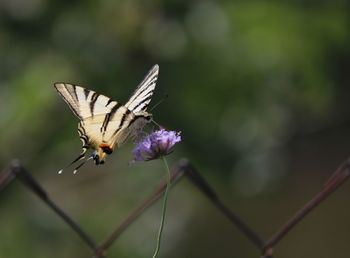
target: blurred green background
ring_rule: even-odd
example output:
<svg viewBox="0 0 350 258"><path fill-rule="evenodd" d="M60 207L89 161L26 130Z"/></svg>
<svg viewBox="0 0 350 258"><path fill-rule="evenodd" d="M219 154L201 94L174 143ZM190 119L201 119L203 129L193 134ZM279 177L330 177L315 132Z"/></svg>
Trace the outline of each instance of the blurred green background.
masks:
<svg viewBox="0 0 350 258"><path fill-rule="evenodd" d="M350 58L349 1L343 1L193 1L115 1L109 0L89 1L2 0L0 4L0 162L2 168L13 158L19 158L63 209L75 219L99 242L154 190L165 173L160 161L130 165L132 143L127 144L108 158L106 165L97 167L90 163L73 176L69 168L61 176L56 173L79 153L81 146L76 130L77 120L52 86L54 82L61 81L83 85L124 103L153 64L160 64L160 74L151 106L168 94L169 98L152 112L156 121L170 129L182 131L183 141L169 158L170 165L182 157L190 159L228 205L235 210L264 237L268 237L297 209L316 193L330 174L350 153L350 79L349 72ZM160 257L223 257L259 257L259 251L187 181L183 180L171 191ZM0 257L90 257L90 250L65 223L23 185L15 182L0 194ZM292 258L313 257L349 257L350 217L349 199L350 185L346 184L298 226L275 248L276 257ZM161 208L159 203L149 210L122 235L108 252L108 257L151 257L155 246Z"/></svg>

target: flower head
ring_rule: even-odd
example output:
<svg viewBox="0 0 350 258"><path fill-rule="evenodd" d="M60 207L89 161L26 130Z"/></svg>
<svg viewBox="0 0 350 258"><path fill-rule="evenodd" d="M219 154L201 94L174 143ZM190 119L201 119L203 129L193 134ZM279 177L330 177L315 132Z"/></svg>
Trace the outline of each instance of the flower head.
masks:
<svg viewBox="0 0 350 258"><path fill-rule="evenodd" d="M141 141L137 143L133 151L134 157L134 161L146 161L156 159L161 157L167 155L172 152L173 147L176 143L181 141L180 132L170 131L166 131L165 129L161 129L154 132L144 137Z"/></svg>

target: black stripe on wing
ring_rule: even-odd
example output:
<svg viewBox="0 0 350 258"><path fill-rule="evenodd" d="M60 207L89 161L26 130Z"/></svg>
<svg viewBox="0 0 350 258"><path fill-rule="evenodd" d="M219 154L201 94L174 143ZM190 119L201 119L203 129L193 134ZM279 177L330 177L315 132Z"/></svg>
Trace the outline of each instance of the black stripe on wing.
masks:
<svg viewBox="0 0 350 258"><path fill-rule="evenodd" d="M140 109L140 111L145 111L148 106L148 105L151 100L153 93L153 91L150 91L147 95L142 98L144 99L141 99L139 103L134 107L134 110Z"/></svg>
<svg viewBox="0 0 350 258"><path fill-rule="evenodd" d="M99 96L100 95L95 92L94 91L89 104L91 116L93 117L94 115L94 110L96 102Z"/></svg>
<svg viewBox="0 0 350 258"><path fill-rule="evenodd" d="M118 103L116 103L112 108L110 112L106 114L100 130L100 131L104 133L103 134L105 133L109 123L113 118L113 117L118 110L122 105Z"/></svg>
<svg viewBox="0 0 350 258"><path fill-rule="evenodd" d="M120 121L118 128L116 129L115 130L112 136L112 138L122 129L125 122L128 116L130 115L131 111L127 109L125 113L123 115Z"/></svg>
<svg viewBox="0 0 350 258"><path fill-rule="evenodd" d="M85 99L87 99L90 92L90 90L87 90L85 87L84 90Z"/></svg>

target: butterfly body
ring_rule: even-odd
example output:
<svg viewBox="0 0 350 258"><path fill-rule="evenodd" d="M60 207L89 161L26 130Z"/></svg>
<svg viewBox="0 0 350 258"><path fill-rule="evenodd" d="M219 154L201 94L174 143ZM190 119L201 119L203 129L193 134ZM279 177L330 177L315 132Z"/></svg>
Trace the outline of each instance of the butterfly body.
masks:
<svg viewBox="0 0 350 258"><path fill-rule="evenodd" d="M72 163L84 158L86 152L90 147L94 150L92 157L97 165L104 163L107 155L111 155L113 151L121 146L130 136L137 135L138 131L147 123L151 120L152 115L146 111L154 91L159 68L156 64L149 72L125 105L117 102L108 97L103 95L76 85L65 83L54 83L56 89L74 113L80 120L78 127L79 136L83 144L83 151Z"/></svg>

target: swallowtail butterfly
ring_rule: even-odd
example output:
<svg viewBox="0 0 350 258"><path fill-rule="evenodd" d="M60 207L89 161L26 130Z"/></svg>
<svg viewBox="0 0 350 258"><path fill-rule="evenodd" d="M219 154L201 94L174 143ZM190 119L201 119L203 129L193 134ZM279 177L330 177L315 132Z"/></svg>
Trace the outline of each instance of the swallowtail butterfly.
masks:
<svg viewBox="0 0 350 258"><path fill-rule="evenodd" d="M126 104L124 105L106 96L73 84L65 83L55 83L54 87L62 97L76 116L80 119L78 126L78 133L83 144L82 149L82 153L74 160L69 165L85 158L86 151L91 147L94 151L89 159L93 159L96 165L103 164L107 155L111 154L114 150L120 147L130 135L134 135L148 122L152 119L152 115L146 111L152 97L155 88L159 70L159 66L155 65L148 73L132 95ZM83 162L73 171L75 172L86 162ZM58 172L61 173L63 169Z"/></svg>

